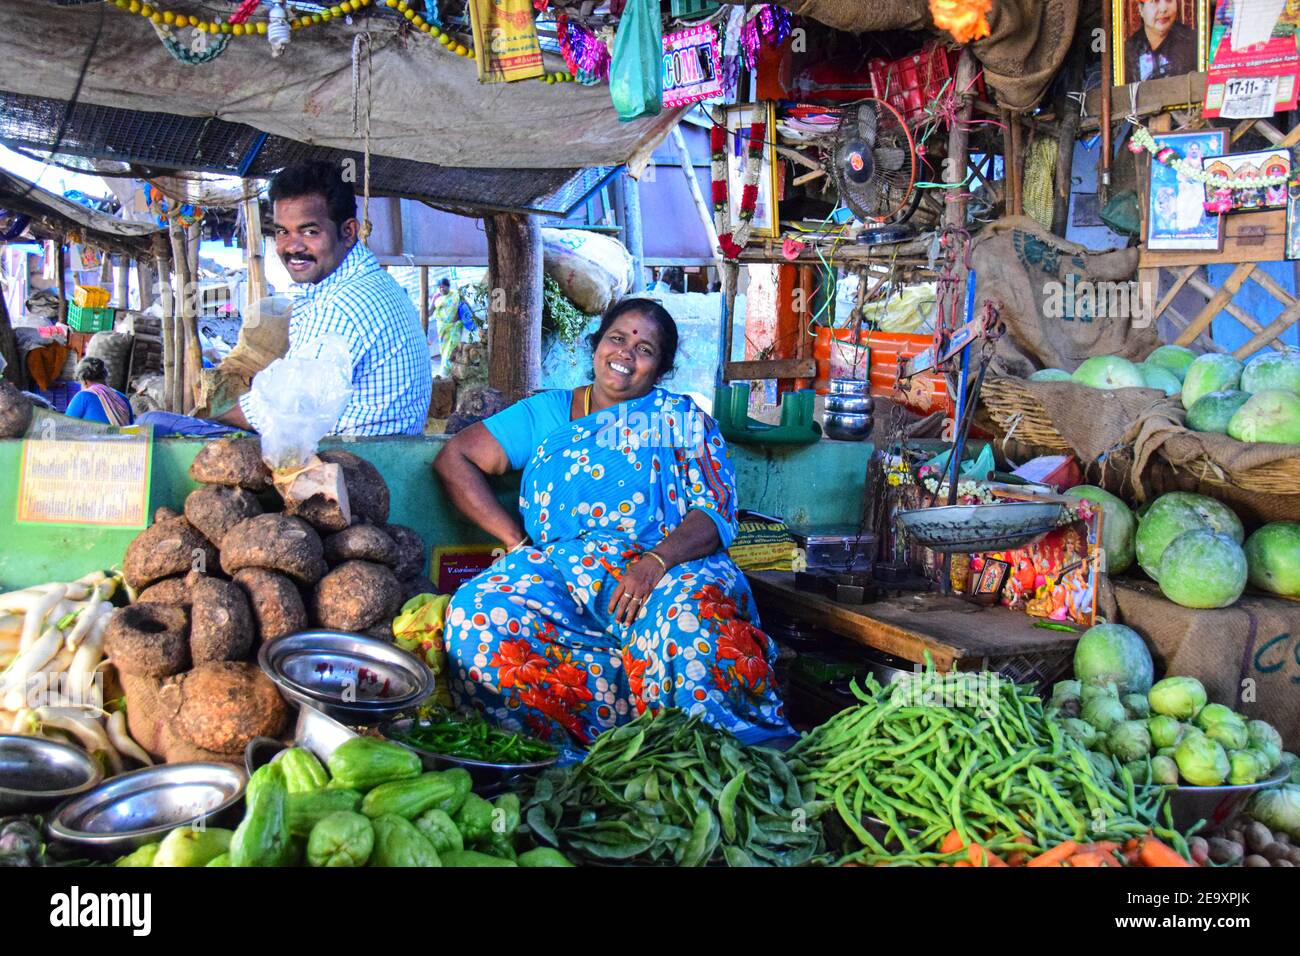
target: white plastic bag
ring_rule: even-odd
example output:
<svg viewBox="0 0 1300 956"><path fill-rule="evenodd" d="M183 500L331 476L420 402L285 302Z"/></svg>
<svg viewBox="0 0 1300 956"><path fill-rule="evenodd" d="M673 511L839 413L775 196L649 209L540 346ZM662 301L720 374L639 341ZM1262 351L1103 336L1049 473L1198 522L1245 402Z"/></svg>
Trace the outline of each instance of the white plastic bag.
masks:
<svg viewBox="0 0 1300 956"><path fill-rule="evenodd" d="M296 357L277 359L254 377L250 394L252 417L260 429L262 457L273 471L302 468L314 457L320 439L334 430L351 394L352 358L346 340L337 335L326 335L308 344L305 353L316 358Z"/></svg>

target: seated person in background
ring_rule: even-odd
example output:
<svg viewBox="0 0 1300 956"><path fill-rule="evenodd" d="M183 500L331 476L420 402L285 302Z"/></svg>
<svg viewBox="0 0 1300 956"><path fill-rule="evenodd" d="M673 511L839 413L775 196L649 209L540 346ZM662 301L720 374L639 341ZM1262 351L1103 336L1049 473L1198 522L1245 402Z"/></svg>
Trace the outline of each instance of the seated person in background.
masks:
<svg viewBox="0 0 1300 956"><path fill-rule="evenodd" d="M81 386L81 391L73 397L65 413L69 417L98 422L120 427L132 424L134 415L126 396L107 385L108 370L103 360L95 357L86 357L79 362L75 370L75 378Z"/></svg>
<svg viewBox="0 0 1300 956"><path fill-rule="evenodd" d="M651 299L628 299L611 307L590 340L594 353L593 384L578 389L542 392L456 434L435 459L435 468L456 508L510 551L457 591L447 610L445 633L453 692L498 723L558 742L584 746L603 730L628 722L648 708L679 707L750 743L791 734L774 679L775 645L761 629L748 582L725 550L737 532L734 477L719 428L687 398L656 386L673 365L679 336L669 312ZM519 512L501 507L486 478L523 468Z"/></svg>

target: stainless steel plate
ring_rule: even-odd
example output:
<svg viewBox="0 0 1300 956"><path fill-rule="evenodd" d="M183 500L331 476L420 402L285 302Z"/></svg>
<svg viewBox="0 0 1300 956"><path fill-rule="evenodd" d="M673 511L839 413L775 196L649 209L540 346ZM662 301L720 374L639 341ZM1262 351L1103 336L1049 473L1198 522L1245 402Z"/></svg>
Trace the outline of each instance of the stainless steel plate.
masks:
<svg viewBox="0 0 1300 956"><path fill-rule="evenodd" d="M976 553L1020 548L1033 543L1056 527L1064 510L1064 505L1050 502L1001 502L991 504L963 505L907 510L899 513L899 518L911 539L937 552Z"/></svg>
<svg viewBox="0 0 1300 956"><path fill-rule="evenodd" d="M102 779L102 772L98 764L82 750L66 744L38 737L19 735L2 735L0 739L0 813L18 813L43 809L91 788Z"/></svg>
<svg viewBox="0 0 1300 956"><path fill-rule="evenodd" d="M1267 779L1248 785L1227 785L1208 787L1186 785L1175 788L1168 797L1173 818L1173 828L1182 832L1188 830L1200 820L1206 820L1206 833L1230 820L1253 794L1260 790L1285 782L1289 772L1285 766L1279 766Z"/></svg>
<svg viewBox="0 0 1300 956"><path fill-rule="evenodd" d="M418 756L426 770L439 770L451 767L461 767L469 772L474 781L476 791L483 787L500 787L518 778L534 775L556 764L559 759L559 752L549 759L522 764L506 764L492 763L427 751L393 736L407 731L418 722L409 718L386 722L378 727L380 735L410 750Z"/></svg>
<svg viewBox="0 0 1300 956"><path fill-rule="evenodd" d="M180 763L146 768L117 776L87 792L66 801L55 810L48 823L49 834L55 839L78 844L89 850L119 853L158 839L174 828L202 820L211 825L218 825L221 819L242 797L247 780L247 774L239 767L215 763Z"/></svg>

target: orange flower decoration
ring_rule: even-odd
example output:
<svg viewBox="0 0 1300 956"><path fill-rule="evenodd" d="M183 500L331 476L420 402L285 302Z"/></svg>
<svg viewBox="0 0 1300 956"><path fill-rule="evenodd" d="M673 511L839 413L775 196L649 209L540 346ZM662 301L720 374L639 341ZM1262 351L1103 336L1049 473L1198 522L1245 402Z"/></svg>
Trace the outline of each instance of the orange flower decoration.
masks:
<svg viewBox="0 0 1300 956"><path fill-rule="evenodd" d="M930 10L936 26L947 31L960 43L966 43L988 36L991 31L986 16L992 9L992 0L930 0Z"/></svg>

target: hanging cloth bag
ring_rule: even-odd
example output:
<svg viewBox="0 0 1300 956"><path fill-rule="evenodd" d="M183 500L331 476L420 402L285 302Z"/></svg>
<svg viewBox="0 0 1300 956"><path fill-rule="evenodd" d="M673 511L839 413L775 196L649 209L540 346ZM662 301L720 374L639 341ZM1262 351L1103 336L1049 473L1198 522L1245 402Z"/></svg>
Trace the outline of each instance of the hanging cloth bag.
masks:
<svg viewBox="0 0 1300 956"><path fill-rule="evenodd" d="M662 108L663 74L662 22L657 0L628 0L618 25L613 48L609 79L611 100L622 122L658 114Z"/></svg>

